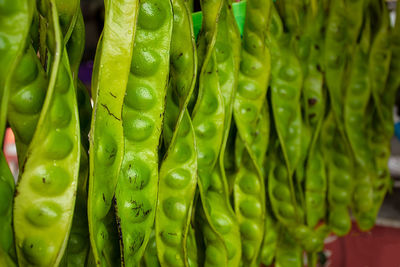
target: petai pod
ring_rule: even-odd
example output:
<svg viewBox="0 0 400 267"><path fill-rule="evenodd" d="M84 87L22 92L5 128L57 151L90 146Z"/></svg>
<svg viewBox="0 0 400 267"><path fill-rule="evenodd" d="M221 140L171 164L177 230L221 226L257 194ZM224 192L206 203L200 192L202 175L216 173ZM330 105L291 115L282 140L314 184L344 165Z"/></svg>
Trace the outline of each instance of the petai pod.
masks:
<svg viewBox="0 0 400 267"><path fill-rule="evenodd" d="M93 78L94 108L90 131L89 168L88 216L91 248L97 266L108 266L119 261L118 243L113 240L117 234L114 224L115 220L113 213L112 202L124 151L124 144L122 122L122 107L127 86L133 46L138 5L138 1L118 0L106 1L104 29L97 52L95 61L99 64L94 70L93 76L98 78Z"/></svg>
<svg viewBox="0 0 400 267"><path fill-rule="evenodd" d="M243 255L242 259L245 264L252 265L257 265L257 259L264 235L265 217L265 197L264 174L262 170L258 169L257 165L259 166L263 164L268 144L269 128L269 117L268 108L265 102L262 108L256 127L251 133L252 138L250 146L252 155L255 155L255 159L251 157L246 148L242 150L240 164L238 168L238 172L235 178L234 189L234 203L236 215L240 226L240 230L242 238L242 251Z"/></svg>
<svg viewBox="0 0 400 267"><path fill-rule="evenodd" d="M270 52L268 47L265 42L269 24L269 19L272 3L269 1L247 1L246 17L243 36L240 66L238 82L234 105L234 116L239 135L247 147L250 142L250 129L255 126L265 98L267 91L271 66L270 65Z"/></svg>
<svg viewBox="0 0 400 267"><path fill-rule="evenodd" d="M65 250L72 221L79 167L80 153L79 123L76 97L66 49L62 45L60 28L58 24L58 16L55 1L49 1L47 9L42 10L43 14L49 23L48 46L52 61L47 92L42 111L31 143L28 149L26 161L17 188L17 194L15 198L14 215L14 228L16 236L16 245L19 264L25 266L57 266L60 262Z"/></svg>
<svg viewBox="0 0 400 267"><path fill-rule="evenodd" d="M182 120L177 126L176 131L177 131L176 138L173 138L165 157L161 165L157 208L156 213L156 230L157 250L161 266L187 266L186 241L190 222L197 175L197 154L195 148L195 137L193 127L187 110Z"/></svg>
<svg viewBox="0 0 400 267"><path fill-rule="evenodd" d="M331 110L324 122L321 131L321 135L322 151L325 161L328 183L328 197L327 195L329 211L329 225L334 233L340 236L347 234L351 227L351 220L348 209L351 199L353 188L353 169L351 151L344 140L336 123L332 110ZM368 198L369 196L364 196Z"/></svg>
<svg viewBox="0 0 400 267"><path fill-rule="evenodd" d="M214 171L219 155L224 133L224 123L225 113L224 102L219 83L217 59L215 46L221 10L224 4L222 0L207 0L201 2L203 13L203 19L201 33L198 38L199 49L197 50L199 59L198 90L198 97L192 113L193 126L195 130L198 161L198 184L201 201L196 213L202 230L205 248L204 266L227 266L228 260L228 249L223 241L223 237L214 224L215 222L222 221L224 227L223 233L231 233L233 222L230 217L226 218L226 199L220 193L221 186L223 186L220 173ZM232 255L237 255L237 250ZM211 184L215 180L217 184ZM219 188L213 188L217 185Z"/></svg>
<svg viewBox="0 0 400 267"><path fill-rule="evenodd" d="M371 46L369 53L368 75L370 79L370 84L373 100L374 98L375 107L378 113L380 121L384 121L384 115L383 113L384 105L381 101L382 96L386 94L386 85L389 73L392 53L392 49L390 49L390 23L389 12L384 1L380 1L382 6L382 13L381 17L378 31L374 37Z"/></svg>
<svg viewBox="0 0 400 267"><path fill-rule="evenodd" d="M174 18L173 25L170 52L170 79L174 80L173 94L171 96L177 104L166 106L166 110L164 115L163 136L164 143L167 149L171 141L175 128L184 115L185 111L194 89L197 72L197 64L196 47L193 30L193 25L190 12L189 12L186 1L180 0L173 0L172 2L173 14Z"/></svg>
<svg viewBox="0 0 400 267"><path fill-rule="evenodd" d="M357 218L359 226L362 230L368 230L373 226L378 212L385 195L391 184L391 178L388 166L388 161L390 153L390 141L393 134L393 115L392 113L395 99L395 95L400 85L400 80L399 76L400 70L399 60L400 56L400 20L396 19L395 25L391 32L390 44L391 50L391 54L390 71L386 83L385 92L379 95L380 107L380 113L374 112L369 123L368 139L368 143L371 149L371 155L374 161L376 174L373 180L373 206L369 211L359 214ZM400 5L397 5L396 12L396 18L400 17ZM384 50L384 54L389 53Z"/></svg>
<svg viewBox="0 0 400 267"><path fill-rule="evenodd" d="M158 258L157 255L157 251L156 238L154 230L154 228L150 236L149 241L148 243L142 259L142 266L149 267L160 267L160 263Z"/></svg>
<svg viewBox="0 0 400 267"><path fill-rule="evenodd" d="M171 2L167 0L158 1L154 0L140 1L136 28L130 29L136 31L128 81L122 115L124 142L123 158L115 194L117 213L119 226L121 250L123 263L128 266L137 266L143 255L153 227L156 210L159 174L158 169L158 149L161 132L170 61L170 48L173 17ZM184 143L178 156L187 151Z"/></svg>
<svg viewBox="0 0 400 267"><path fill-rule="evenodd" d="M348 41L348 28L346 22L346 12L344 0L339 0L330 2L329 10L330 9L329 15L326 27L324 51L325 65L325 77L330 96L331 106L341 134L344 136L343 117L343 82L347 57L347 53L342 53L339 51L345 51L346 45Z"/></svg>
<svg viewBox="0 0 400 267"><path fill-rule="evenodd" d="M157 249L161 266L189 266L187 246L188 233L197 181L197 156L194 131L189 113L186 108L194 88L197 71L197 59L191 18L190 13L184 1L174 0L172 4L174 17L170 53L170 79L166 99L164 133L164 142L167 148L167 152L161 165L159 183L158 201L155 221Z"/></svg>
<svg viewBox="0 0 400 267"><path fill-rule="evenodd" d="M275 264L276 267L299 267L303 266L302 253L301 248L285 230L281 228L280 231L279 238L276 251Z"/></svg>

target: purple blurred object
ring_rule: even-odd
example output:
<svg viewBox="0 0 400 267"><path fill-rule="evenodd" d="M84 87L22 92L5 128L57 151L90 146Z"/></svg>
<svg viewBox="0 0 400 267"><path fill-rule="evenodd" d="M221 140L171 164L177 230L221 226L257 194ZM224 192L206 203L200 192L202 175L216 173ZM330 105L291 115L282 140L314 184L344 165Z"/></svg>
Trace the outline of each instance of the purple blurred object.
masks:
<svg viewBox="0 0 400 267"><path fill-rule="evenodd" d="M81 64L78 75L79 79L89 88L90 88L92 75L93 67L93 61L88 61Z"/></svg>

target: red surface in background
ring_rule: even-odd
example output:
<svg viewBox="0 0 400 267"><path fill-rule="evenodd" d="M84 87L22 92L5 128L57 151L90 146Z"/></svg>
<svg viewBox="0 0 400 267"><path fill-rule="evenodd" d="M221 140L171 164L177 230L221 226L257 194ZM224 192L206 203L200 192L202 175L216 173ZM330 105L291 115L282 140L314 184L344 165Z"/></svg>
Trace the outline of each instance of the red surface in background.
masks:
<svg viewBox="0 0 400 267"><path fill-rule="evenodd" d="M329 256L328 261L325 266L334 267L400 267L400 228L376 226L369 232L360 232L354 223L351 231L347 236L339 238L333 237L334 241L326 244L324 252Z"/></svg>

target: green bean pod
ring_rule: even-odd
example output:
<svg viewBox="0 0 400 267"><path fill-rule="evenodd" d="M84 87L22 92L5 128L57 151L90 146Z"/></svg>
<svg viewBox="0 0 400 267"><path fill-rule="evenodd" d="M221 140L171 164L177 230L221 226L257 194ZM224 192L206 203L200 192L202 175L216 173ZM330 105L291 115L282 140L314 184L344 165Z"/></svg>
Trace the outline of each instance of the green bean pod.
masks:
<svg viewBox="0 0 400 267"><path fill-rule="evenodd" d="M302 125L300 100L302 83L303 79L300 65L298 60L289 46L288 37L286 34L282 36L271 34L271 58L274 63L272 65L271 90L271 95L272 109L277 133L281 144L282 150L289 173L291 177L300 162L302 155L301 151Z"/></svg>
<svg viewBox="0 0 400 267"><path fill-rule="evenodd" d="M157 248L155 232L154 229L151 233L148 244L147 245L142 261L142 265L148 267L159 267L161 266L157 256Z"/></svg>
<svg viewBox="0 0 400 267"><path fill-rule="evenodd" d="M247 149L243 149L241 159L234 185L234 203L236 215L240 227L240 231L242 239L242 260L244 264L251 266L257 265L257 259L262 243L264 235L265 217L265 195L264 176L262 171L256 167L263 164L268 144L269 128L269 113L266 103L262 109L257 126L252 132L251 153L257 157L253 158L251 157Z"/></svg>
<svg viewBox="0 0 400 267"><path fill-rule="evenodd" d="M305 183L306 197L305 201L306 207L306 217L307 225L313 228L317 225L320 220L324 218L327 208L325 202L327 187L327 181L325 169L325 164L323 156L321 150L317 147L319 147L321 142L317 141L314 148L312 148L308 157L306 169L306 178Z"/></svg>
<svg viewBox="0 0 400 267"><path fill-rule="evenodd" d="M112 202L124 151L124 145L122 121L122 107L127 86L133 46L138 6L138 1L116 0L106 1L104 30L98 48L95 61L99 64L94 70L92 83L94 100L94 110L91 125L90 135L89 162L89 181L88 212L90 239L96 265L101 266L107 266L119 263L119 255L118 244L113 243L113 239L118 236L115 228L106 228L109 226L113 227L115 220L113 213Z"/></svg>
<svg viewBox="0 0 400 267"><path fill-rule="evenodd" d="M78 8L77 13L77 17L76 22L72 31L71 35L66 44L67 49L71 67L71 73L72 73L75 85L77 88L78 75L80 64L83 54L85 46L85 27L82 12L80 8Z"/></svg>
<svg viewBox="0 0 400 267"><path fill-rule="evenodd" d="M0 213L1 217L0 222L0 227L2 230L2 234L0 240L0 265L5 266L16 266L16 257L15 248L14 235L12 227L12 213L13 199L15 187L15 183L14 178L10 170L2 150L0 152L0 193L2 200L1 199Z"/></svg>
<svg viewBox="0 0 400 267"><path fill-rule="evenodd" d="M161 266L188 266L188 259L186 248L187 233L188 233L194 194L196 186L197 176L197 157L194 130L188 112L186 112L181 122L176 127L177 134L173 139L161 166L159 183L158 202L156 213L156 229L157 251Z"/></svg>
<svg viewBox="0 0 400 267"><path fill-rule="evenodd" d="M70 235L68 241L66 253L64 255L67 259L67 266L84 266L87 260L88 254L90 248L90 244L88 228L87 215L87 182L89 171L89 161L87 151L81 146L81 154L79 166L79 176L78 180L75 206L74 215L72 223Z"/></svg>
<svg viewBox="0 0 400 267"><path fill-rule="evenodd" d="M348 25L347 28L348 41L349 47L348 46L349 53L350 58L352 56L356 46L358 37L359 37L362 27L365 10L366 4L367 6L366 0L359 0L355 1L345 0L346 16L346 21Z"/></svg>
<svg viewBox="0 0 400 267"><path fill-rule="evenodd" d="M330 8L325 37L325 53L324 57L325 61L325 77L330 96L331 106L341 134L344 136L343 115L343 80L347 58L347 54L339 51L346 51L346 45L348 41L348 28L346 22L346 12L344 0L339 0L335 1L330 1Z"/></svg>
<svg viewBox="0 0 400 267"><path fill-rule="evenodd" d="M204 247L205 247L203 263L201 266L209 267L216 266L228 266L228 252L223 240L216 230L213 229L209 222L209 219L207 218L203 208L199 204L198 211L199 209L198 223L201 227L204 241Z"/></svg>
<svg viewBox="0 0 400 267"><path fill-rule="evenodd" d="M264 237L260 252L260 255L259 255L261 263L267 266L271 265L275 257L278 242L279 232L279 225L275 218L273 217L271 207L267 206L266 211L265 220L265 224L264 228L265 230Z"/></svg>
<svg viewBox="0 0 400 267"><path fill-rule="evenodd" d="M251 135L250 130L254 127L256 123L267 92L271 66L270 63L270 53L269 48L265 43L266 35L269 25L269 18L272 4L271 1L247 1L246 14L243 36L237 92L235 97L234 108L234 116L239 135L247 147L250 143Z"/></svg>
<svg viewBox="0 0 400 267"><path fill-rule="evenodd" d="M80 0L56 0L55 2L56 4L59 16L59 22L62 33L62 35L64 39L64 43L66 44L70 38L75 27L75 24L79 15L80 5Z"/></svg>
<svg viewBox="0 0 400 267"><path fill-rule="evenodd" d="M391 178L388 166L388 161L390 153L390 141L393 134L393 117L392 112L394 104L396 92L400 85L400 77L399 79L400 67L399 61L400 55L400 20L396 20L396 23L391 33L391 44L392 58L390 64L390 70L386 84L385 93L380 95L381 107L381 114L383 118L376 115L376 110L369 123L369 145L372 151L372 155L375 165L376 171L376 175L373 180L374 191L373 192L373 198L374 204L370 211L359 214L358 218L359 227L363 230L368 230L373 226L378 212L387 191L391 185ZM396 16L400 17L400 5L397 5Z"/></svg>
<svg viewBox="0 0 400 267"><path fill-rule="evenodd" d="M325 201L326 188L327 186L324 161L320 149L320 144L319 139L321 126L324 118L326 105L326 99L323 83L323 73L324 65L321 57L323 54L323 40L322 29L324 25L324 17L322 3L320 2L307 9L306 26L305 31L301 39L303 46L299 46L299 58L305 60L306 65L303 69L304 78L302 94L303 102L303 132L307 134L309 143L305 153L308 154L306 159L303 157L305 164L299 166L304 166L305 183L304 181L305 199L304 198L306 215L305 218L308 226L314 228L319 221L325 217L326 208ZM303 148L307 145L303 143Z"/></svg>
<svg viewBox="0 0 400 267"><path fill-rule="evenodd" d="M197 66L196 47L193 30L191 15L188 9L186 2L181 0L171 0L174 16L170 53L170 78L175 80L173 90L174 100L179 103L176 105L170 105L166 107L166 111L164 117L163 134L165 147L168 148L172 138L176 126L182 119L194 89L197 72Z"/></svg>
<svg viewBox="0 0 400 267"><path fill-rule="evenodd" d="M296 199L295 200L292 178L289 174L287 167L283 158L283 154L278 142L276 141L271 149L269 156L270 164L268 178L268 195L271 205L273 211L276 217L279 221L285 225L292 225L299 221Z"/></svg>
<svg viewBox="0 0 400 267"><path fill-rule="evenodd" d="M286 229L281 229L278 243L276 252L275 263L275 267L299 267L303 266L302 253L301 248L285 230Z"/></svg>
<svg viewBox="0 0 400 267"><path fill-rule="evenodd" d="M196 242L196 236L194 227L190 223L187 237L187 247L186 247L188 259L188 266L191 267L195 267L199 266L198 263L198 254L197 256L198 250Z"/></svg>
<svg viewBox="0 0 400 267"><path fill-rule="evenodd" d="M340 236L347 234L351 227L351 220L348 209L351 199L353 187L353 170L351 154L349 148L344 140L336 123L332 111L330 111L322 126L321 133L322 150L327 171L328 185L328 194L329 218L329 225L334 233Z"/></svg>
<svg viewBox="0 0 400 267"><path fill-rule="evenodd" d="M393 114L393 108L395 101L396 97L395 97L397 90L400 86L400 47L400 19L397 19L394 27L391 31L391 35L390 42L391 46L392 56L389 73L386 85L385 93L381 95L381 111L382 111L385 133L388 138L392 136L394 131ZM400 5L397 5L396 10L396 18L400 18Z"/></svg>
<svg viewBox="0 0 400 267"><path fill-rule="evenodd" d="M386 85L389 73L392 53L392 49L390 49L390 24L389 15L386 4L383 0L382 6L383 10L380 24L379 29L374 38L371 45L371 49L369 54L368 75L370 78L371 88L372 94L374 101L380 120L384 121L384 115L382 109L383 103L381 103L381 98L386 92Z"/></svg>
<svg viewBox="0 0 400 267"><path fill-rule="evenodd" d="M367 196L370 198L371 205L368 208L370 209L365 209L355 214L355 215L359 228L364 231L371 229L374 225L376 217L387 191L390 187L391 179L390 172L388 166L388 162L390 154L390 138L385 136L382 124L376 122L380 119L376 110L375 110L369 129L369 140L368 144L371 149L374 162L375 171L376 173L372 180L372 186L373 188L371 194Z"/></svg>
<svg viewBox="0 0 400 267"><path fill-rule="evenodd" d="M20 170L22 170L24 163L27 150L32 139L38 122L43 103L45 98L48 81L46 74L34 50L31 46L28 46L25 51L18 65L17 65L10 90L10 98L7 117L9 123L15 135L15 140L17 151L19 166Z"/></svg>
<svg viewBox="0 0 400 267"><path fill-rule="evenodd" d="M172 4L174 15L170 54L170 79L166 102L164 130L164 143L167 149L166 155L162 163L160 173L158 200L156 215L156 232L157 250L161 264L167 266L189 266L188 260L187 241L190 221L197 180L197 156L194 132L190 116L186 108L194 88L197 71L197 59L191 16L184 1L174 0ZM179 196L175 193L179 191Z"/></svg>
<svg viewBox="0 0 400 267"><path fill-rule="evenodd" d="M121 240L121 248L124 264L128 266L136 266L140 261L147 245L154 222L156 211L159 175L158 170L158 149L161 133L170 62L170 48L173 18L171 2L167 0L161 1L149 0L140 2L131 65L122 114L125 147L124 148L124 155L115 195ZM194 153L185 143L179 143L175 149L172 160L178 160L182 161L185 157ZM172 209L177 208L176 212L180 212L180 204L170 203Z"/></svg>
<svg viewBox="0 0 400 267"><path fill-rule="evenodd" d="M372 196L373 186L372 182L375 170L371 152L368 142L368 129L369 113L367 109L371 95L372 84L369 76L365 75L368 71L368 58L370 38L370 24L367 20L362 36L361 42L356 48L351 65L351 69L348 86L346 90L344 118L346 132L358 169L354 183L353 202L353 209L357 218L357 213L369 210L373 204Z"/></svg>
<svg viewBox="0 0 400 267"><path fill-rule="evenodd" d="M240 35L232 10L231 3L223 0L223 4L218 22L218 28L215 46L215 51L217 62L217 69L220 87L225 111L224 126L224 132L217 164L213 170L211 186L219 196L223 209L220 213L220 219L212 219L212 224L215 228L223 237L228 254L228 266L239 266L241 255L241 249L239 227L235 214L230 204L229 195L229 190L227 177L225 171L224 160L228 137L231 126L234 98L236 91L240 58ZM224 220L230 224L230 229L226 227Z"/></svg>
<svg viewBox="0 0 400 267"><path fill-rule="evenodd" d="M309 16L308 24L309 28L307 28L309 35L312 39L308 59L307 73L304 80L303 87L303 98L305 125L311 132L311 136L310 145L308 149L308 157L305 166L305 197L306 219L307 225L313 228L320 220L324 218L327 208L325 204L327 185L327 181L325 169L325 164L320 147L320 130L324 118L326 105L326 98L323 83L323 76L322 71L323 65L320 58L322 54L322 50L323 42L321 32L323 25L321 13L322 5L318 5L318 14ZM313 20L317 20L315 26Z"/></svg>
<svg viewBox="0 0 400 267"><path fill-rule="evenodd" d="M55 39L47 38L52 60L48 90L39 120L38 125L27 153L26 162L17 187L17 194L15 198L14 215L14 229L16 237L16 245L19 264L23 266L57 266L61 261L67 242L72 220L78 176L80 155L80 147L79 122L75 91L66 50L62 48L61 34L58 22L58 16L54 1L50 1L45 14L46 18L49 22L50 37ZM49 162L43 161L43 157L52 160Z"/></svg>
<svg viewBox="0 0 400 267"><path fill-rule="evenodd" d="M199 45L204 46L204 51L199 48L197 53L204 53L204 56L199 56L200 70L198 81L198 97L192 115L193 125L195 130L198 158L198 184L202 206L197 209L204 240L205 247L204 266L227 266L229 257L240 255L240 251L231 250L232 246L237 246L236 242L232 244L232 240L229 235L234 227L238 231L236 222L234 217L229 209L224 193L224 182L220 172L215 170L223 141L225 112L224 101L219 82L218 69L215 46L221 10L223 6L223 1L202 1L203 18L202 33L198 38ZM231 247L226 247L228 241ZM224 243L227 234L229 237Z"/></svg>

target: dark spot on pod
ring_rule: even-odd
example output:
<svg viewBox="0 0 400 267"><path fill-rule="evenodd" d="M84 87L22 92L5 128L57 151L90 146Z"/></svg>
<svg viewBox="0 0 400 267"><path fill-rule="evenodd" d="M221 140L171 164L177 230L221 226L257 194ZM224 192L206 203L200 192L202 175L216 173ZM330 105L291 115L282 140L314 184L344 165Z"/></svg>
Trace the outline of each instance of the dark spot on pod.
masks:
<svg viewBox="0 0 400 267"><path fill-rule="evenodd" d="M308 100L308 104L311 106L313 106L317 103L317 99L315 98L309 98Z"/></svg>

